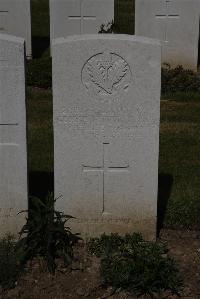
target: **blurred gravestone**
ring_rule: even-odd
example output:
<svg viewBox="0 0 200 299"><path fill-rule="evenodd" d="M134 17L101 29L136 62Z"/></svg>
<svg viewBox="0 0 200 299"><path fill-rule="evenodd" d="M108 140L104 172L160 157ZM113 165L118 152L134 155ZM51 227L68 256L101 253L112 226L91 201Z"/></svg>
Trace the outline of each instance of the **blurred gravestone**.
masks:
<svg viewBox="0 0 200 299"><path fill-rule="evenodd" d="M198 0L136 0L135 17L135 34L158 39L162 41L162 63L168 63L174 67L181 65L186 68L197 70L198 52L199 31L200 1Z"/></svg>
<svg viewBox="0 0 200 299"><path fill-rule="evenodd" d="M24 40L20 38L15 37L4 34L0 34L0 198L1 202L0 209L0 235L7 233L17 234L24 223L25 218L24 214L16 215L22 210L27 210L28 203L27 192L27 161L26 138L26 122L25 99L25 73L24 62L25 58L24 47Z"/></svg>
<svg viewBox="0 0 200 299"><path fill-rule="evenodd" d="M30 0L0 0L0 33L10 34L19 37L24 38L26 42L26 54L27 58L32 56L31 43L31 19Z"/></svg>
<svg viewBox="0 0 200 299"><path fill-rule="evenodd" d="M57 208L77 218L70 224L77 232L81 232L84 237L88 237L113 232L123 233L142 232L147 239L155 239L156 227L157 200L158 158L159 136L159 124L161 49L159 42L146 38L124 35L86 35L57 39L53 41L52 53L53 59L53 91L54 113L54 149L55 197L62 196L57 203Z"/></svg>
<svg viewBox="0 0 200 299"><path fill-rule="evenodd" d="M55 38L62 37L66 37L70 35L83 34L87 34L98 33L102 24L107 24L114 19L114 0L50 0L50 24L51 40Z"/></svg>

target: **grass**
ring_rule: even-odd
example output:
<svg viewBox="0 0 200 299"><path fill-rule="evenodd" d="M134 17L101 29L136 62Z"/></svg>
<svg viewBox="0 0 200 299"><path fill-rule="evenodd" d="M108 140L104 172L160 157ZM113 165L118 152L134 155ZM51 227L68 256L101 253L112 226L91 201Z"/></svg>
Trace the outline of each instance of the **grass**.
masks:
<svg viewBox="0 0 200 299"><path fill-rule="evenodd" d="M162 100L167 100L174 101L178 102L178 101L182 102L186 102L188 103L192 102L196 102L198 103L200 99L200 93L198 92L167 92L169 93L162 94Z"/></svg>
<svg viewBox="0 0 200 299"><path fill-rule="evenodd" d="M53 129L52 124L53 120L52 107L52 94L51 90L36 89L29 87L27 94L27 108L28 130L28 158L29 170L32 172L53 172Z"/></svg>
<svg viewBox="0 0 200 299"><path fill-rule="evenodd" d="M199 201L200 187L199 181L200 173L200 158L199 154L200 150L200 93L191 91L189 92L173 92L167 93L162 96L161 107L160 149L159 166L159 173L166 175L171 178L172 186L168 188L166 202L167 207L164 222L165 226L176 227L199 227L200 209L200 199ZM52 94L51 89L42 89L29 87L27 104L28 112L28 137L29 165L30 171L39 172L53 172L53 140L52 117ZM48 4L48 0L32 0L33 18L33 35L45 38L49 36ZM134 19L132 7L134 6L134 2L130 0L115 0L115 6L116 22L121 28L121 32L128 33L133 33L134 29ZM48 48L41 54L41 58L34 59L32 63L38 65L37 75L45 69L45 62L50 72L50 60L47 59L49 50ZM37 76L32 75L28 85L34 85L34 82L39 80ZM126 11L130 12L128 17ZM167 185L164 180L164 187ZM33 79L33 84L30 83Z"/></svg>
<svg viewBox="0 0 200 299"><path fill-rule="evenodd" d="M200 207L200 203L199 199L200 189L199 179L200 175L200 158L199 154L200 148L200 94L198 100L195 95L194 99L190 98L190 101L185 101L185 96L183 96L183 101L180 100L180 93L178 96L178 101L171 100L166 102L161 102L161 116L160 139L160 145L159 172L170 174L173 179L173 184L167 208L165 223L173 226L177 225L187 227L194 227L199 225Z"/></svg>
<svg viewBox="0 0 200 299"><path fill-rule="evenodd" d="M135 1L133 0L115 0L115 22L117 29L118 33L134 34L134 23L135 17L134 19L135 5Z"/></svg>
<svg viewBox="0 0 200 299"><path fill-rule="evenodd" d="M50 30L49 23L50 25L49 18L49 0L31 0L31 4L32 24L32 36L44 37L48 37L49 35Z"/></svg>

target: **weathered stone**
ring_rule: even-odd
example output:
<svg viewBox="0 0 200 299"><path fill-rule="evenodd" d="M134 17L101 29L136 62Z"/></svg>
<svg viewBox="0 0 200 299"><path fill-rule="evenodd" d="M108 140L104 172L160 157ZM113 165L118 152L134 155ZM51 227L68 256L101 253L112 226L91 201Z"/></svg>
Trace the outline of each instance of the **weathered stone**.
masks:
<svg viewBox="0 0 200 299"><path fill-rule="evenodd" d="M17 234L24 223L25 218L25 214L18 215L16 214L22 210L26 210L28 205L27 192L27 161L26 138L26 123L25 100L25 88L24 51L24 40L20 38L9 36L5 34L0 34L0 179L0 196L1 200L0 211L0 235L7 233Z"/></svg>
<svg viewBox="0 0 200 299"><path fill-rule="evenodd" d="M33 56L32 55L31 42L31 19L30 0L0 0L0 33L4 34L2 33L13 35L19 37L24 38L26 42L26 55L29 57Z"/></svg>
<svg viewBox="0 0 200 299"><path fill-rule="evenodd" d="M55 183L55 197L63 196L57 201L57 208L77 218L71 224L75 231L81 232L84 237L88 237L112 232L125 233L137 231L142 232L147 239L154 239L156 230L157 196L159 132L160 76L161 48L159 42L146 38L131 36L103 34L99 35L85 35L54 40L53 45L53 95L54 101Z"/></svg>
<svg viewBox="0 0 200 299"><path fill-rule="evenodd" d="M198 0L136 0L135 17L135 34L158 39L162 41L162 63L170 63L171 66L176 67L177 65L181 65L185 68L189 68L197 71L198 53L199 29L200 5L200 1Z"/></svg>
<svg viewBox="0 0 200 299"><path fill-rule="evenodd" d="M98 33L102 24L107 24L114 19L114 0L50 0L50 16L51 40L55 38L62 37L66 37L70 35L79 34L87 34Z"/></svg>

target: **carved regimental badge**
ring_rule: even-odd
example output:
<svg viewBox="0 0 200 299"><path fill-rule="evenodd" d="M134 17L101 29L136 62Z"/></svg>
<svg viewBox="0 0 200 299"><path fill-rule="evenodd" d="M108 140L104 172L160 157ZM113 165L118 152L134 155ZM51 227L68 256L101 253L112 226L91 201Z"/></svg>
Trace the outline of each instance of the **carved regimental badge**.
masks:
<svg viewBox="0 0 200 299"><path fill-rule="evenodd" d="M126 91L130 85L131 77L131 71L129 66L127 62L123 58L116 54L112 53L108 53L104 52L106 53L101 53L91 57L84 65L82 71L82 82L88 91L94 95L107 96L111 96L117 93L122 90Z"/></svg>

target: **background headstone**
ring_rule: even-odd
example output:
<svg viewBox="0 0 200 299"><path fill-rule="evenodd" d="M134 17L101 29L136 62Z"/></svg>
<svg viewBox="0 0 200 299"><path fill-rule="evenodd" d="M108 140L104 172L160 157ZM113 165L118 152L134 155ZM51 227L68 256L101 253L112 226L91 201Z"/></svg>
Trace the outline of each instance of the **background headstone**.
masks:
<svg viewBox="0 0 200 299"><path fill-rule="evenodd" d="M25 99L25 72L24 63L25 59L24 44L24 40L20 38L15 37L4 34L0 34L0 203L0 235L7 233L17 234L24 224L25 216L24 214L16 215L22 210L27 210L28 203L27 192L27 161L26 138L26 122Z"/></svg>
<svg viewBox="0 0 200 299"><path fill-rule="evenodd" d="M85 237L98 235L113 232L124 233L141 231L147 239L154 239L156 230L158 163L160 87L161 49L159 42L150 39L125 35L99 35L84 35L75 37L61 38L53 41L53 91L54 113L54 145L55 197L63 196L57 201L57 208L78 218L70 223L76 232L81 232Z"/></svg>
<svg viewBox="0 0 200 299"><path fill-rule="evenodd" d="M176 67L177 65L181 65L185 68L196 70L198 61L198 50L199 32L200 10L200 1L198 0L136 0L135 13L135 34L158 39L162 41L162 63L170 63L171 66Z"/></svg>
<svg viewBox="0 0 200 299"><path fill-rule="evenodd" d="M98 33L102 24L107 24L113 20L114 20L114 0L50 0L50 24L51 40L55 38L62 37L66 37L70 35Z"/></svg>
<svg viewBox="0 0 200 299"><path fill-rule="evenodd" d="M19 37L24 38L26 42L26 54L27 58L32 56L31 41L31 17L30 0L0 0L0 33L3 33L13 35Z"/></svg>

